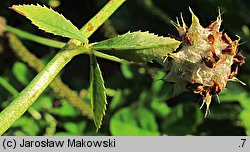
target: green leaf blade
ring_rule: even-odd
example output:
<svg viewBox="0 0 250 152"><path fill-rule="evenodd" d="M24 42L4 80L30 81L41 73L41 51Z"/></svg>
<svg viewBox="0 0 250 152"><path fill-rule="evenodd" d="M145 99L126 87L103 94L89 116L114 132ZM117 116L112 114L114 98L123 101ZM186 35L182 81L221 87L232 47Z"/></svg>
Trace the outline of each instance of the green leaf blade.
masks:
<svg viewBox="0 0 250 152"><path fill-rule="evenodd" d="M174 39L167 37L160 36L147 32L131 32L133 33L128 32L128 33L109 39L96 43L92 46L92 48L103 53L105 53L111 55L127 60L137 62L149 62L153 60L161 60L168 56L169 53L171 53L176 50L179 46L181 42L178 41Z"/></svg>
<svg viewBox="0 0 250 152"><path fill-rule="evenodd" d="M105 90L104 81L98 64L96 60L96 57L92 54L91 56L90 54L91 68L91 77L90 92L91 104L94 114L94 122L97 129L97 132L100 127L101 126L103 117L105 114L106 107L107 103Z"/></svg>
<svg viewBox="0 0 250 152"><path fill-rule="evenodd" d="M47 6L42 6L38 4L36 5L30 4L32 5L14 5L10 8L20 14L28 18L35 25L40 29L52 34L70 38L76 39L84 43L88 43L88 40L70 21L66 19L63 15L56 12L50 8L45 7Z"/></svg>

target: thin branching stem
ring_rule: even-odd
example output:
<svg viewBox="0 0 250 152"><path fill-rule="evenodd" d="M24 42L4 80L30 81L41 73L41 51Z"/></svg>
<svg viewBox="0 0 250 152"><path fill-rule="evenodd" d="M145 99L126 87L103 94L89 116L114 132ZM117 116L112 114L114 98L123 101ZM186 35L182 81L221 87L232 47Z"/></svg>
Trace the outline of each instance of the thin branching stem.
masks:
<svg viewBox="0 0 250 152"><path fill-rule="evenodd" d="M0 77L0 85L4 88L10 93L14 96L17 96L19 93L9 82L5 80L6 79L1 76Z"/></svg>

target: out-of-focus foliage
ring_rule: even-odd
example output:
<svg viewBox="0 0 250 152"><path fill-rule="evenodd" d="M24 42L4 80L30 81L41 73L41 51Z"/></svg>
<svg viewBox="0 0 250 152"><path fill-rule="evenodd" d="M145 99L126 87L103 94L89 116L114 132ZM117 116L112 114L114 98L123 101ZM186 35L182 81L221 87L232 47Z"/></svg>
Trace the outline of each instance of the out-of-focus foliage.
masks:
<svg viewBox="0 0 250 152"><path fill-rule="evenodd" d="M67 102L56 95L55 95L49 87L32 106L35 111L26 112L4 135L126 135L250 135L250 74L249 57L250 43L249 38L250 34L249 30L250 22L250 2L247 0L236 0L238 1L226 0L222 1L214 0L173 1L159 0L127 0L123 6L111 17L108 26L104 26L90 38L90 42L99 41L106 39L115 33L123 34L129 31L148 31L159 35L170 36L176 38L178 34L174 27L170 23L170 19L174 20L182 12L186 23L191 23L191 16L187 9L189 5L195 13L200 19L201 24L205 26L215 20L218 14L218 7L221 9L223 21L221 30L226 31L230 36L237 39L236 34L241 37L240 51L246 56L246 62L240 69L238 78L247 84L246 86L234 82L230 82L224 91L220 95L220 103L214 101L212 103L208 117L204 119L204 110L199 109L201 102L194 97L191 93L185 93L172 99L172 85L161 80L165 74L159 70L161 67L155 63L151 63L139 65L120 64L102 59L98 59L101 69L103 73L106 87L112 89L108 96L108 104L102 127L96 132L93 121L88 119ZM19 59L13 54L8 46L8 42L5 37L0 37L0 75L3 77L19 91L23 89L36 73L33 70L21 63ZM55 10L63 14L75 24L80 27L96 14L106 1L92 0L78 1L35 0L31 2L36 3L51 5L57 3ZM78 91L82 98L89 100L88 96L89 76L89 60L87 56L79 56L67 65L60 75L63 81L73 89ZM8 7L17 4L31 3L23 0L16 1L0 1L0 15L5 17L9 25L14 26L45 37L51 37L53 36L38 30L28 21L7 9ZM26 40L22 40L26 47L37 56L43 59L45 63L54 55L55 49L46 47ZM0 85L0 111L15 98ZM64 41L64 37L56 39Z"/></svg>

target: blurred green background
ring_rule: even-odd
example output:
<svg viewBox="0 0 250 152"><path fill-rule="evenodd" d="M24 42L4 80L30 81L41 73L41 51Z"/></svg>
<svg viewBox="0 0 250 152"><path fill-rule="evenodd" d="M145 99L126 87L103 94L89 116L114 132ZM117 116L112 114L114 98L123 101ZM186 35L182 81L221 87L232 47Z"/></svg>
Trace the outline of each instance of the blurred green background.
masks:
<svg viewBox="0 0 250 152"><path fill-rule="evenodd" d="M189 5L199 18L202 25L207 26L218 17L218 7L222 12L222 17L223 21L221 30L228 33L233 39L237 39L236 35L241 36L240 49L246 58L246 63L241 67L237 77L248 85L244 86L234 82L229 82L226 88L220 95L220 103L214 101L210 107L210 113L208 117L204 118L204 109L200 110L199 107L202 103L191 93L186 93L174 98L171 97L172 89L172 84L159 80L165 75L156 64L150 63L147 65L134 65L122 64L102 59L98 59L108 91L108 106L101 129L97 133L93 121L88 119L66 101L54 94L49 87L36 102L32 106L36 112L32 114L27 112L3 135L133 135L137 136L148 135L237 135L250 135L250 78L249 57L250 43L249 39L250 33L249 29L250 23L250 1L246 0L197 0L187 1L179 0L175 1L157 0L128 0L118 10L90 39L91 42L99 41L129 31L149 31L164 36L179 37L175 27L169 23L182 13L187 24L190 25L191 19L191 15L188 10ZM7 8L15 4L27 4L34 3L45 4L52 7L74 23L78 27L82 26L97 13L108 0L87 0L81 1L73 0L69 1L65 0L16 0L14 1L0 0L0 15L6 18L8 25L45 37L67 42L67 39L56 37L39 30L26 19L22 16ZM0 39L0 75L20 92L29 83L37 73L21 61L10 49L7 38L3 36ZM89 57L81 55L73 59L63 70L60 74L63 81L72 89L77 91L82 98L88 102L89 70ZM46 63L54 56L58 49L51 48L26 40L21 40L29 50ZM15 98L0 85L0 111Z"/></svg>

